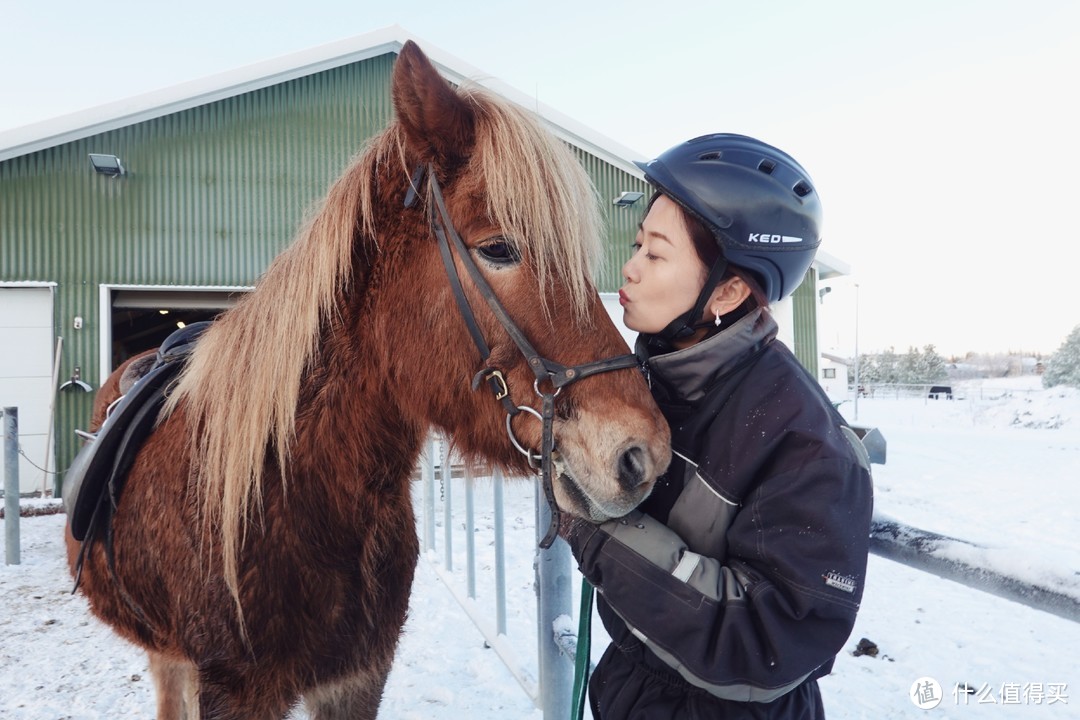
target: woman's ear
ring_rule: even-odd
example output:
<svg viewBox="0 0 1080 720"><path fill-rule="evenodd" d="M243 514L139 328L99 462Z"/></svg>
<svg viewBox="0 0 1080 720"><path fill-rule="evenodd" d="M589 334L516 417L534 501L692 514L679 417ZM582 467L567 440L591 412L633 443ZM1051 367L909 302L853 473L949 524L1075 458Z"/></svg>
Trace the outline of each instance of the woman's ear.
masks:
<svg viewBox="0 0 1080 720"><path fill-rule="evenodd" d="M706 307L710 316L723 316L739 307L751 294L751 290L748 284L740 277L734 276L717 286L714 290Z"/></svg>

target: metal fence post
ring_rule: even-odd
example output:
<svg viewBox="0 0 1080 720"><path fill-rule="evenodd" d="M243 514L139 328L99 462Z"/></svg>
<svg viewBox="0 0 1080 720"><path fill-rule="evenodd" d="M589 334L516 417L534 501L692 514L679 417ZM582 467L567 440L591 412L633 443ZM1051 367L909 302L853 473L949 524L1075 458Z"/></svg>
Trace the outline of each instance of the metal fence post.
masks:
<svg viewBox="0 0 1080 720"><path fill-rule="evenodd" d="M556 620L562 616L572 617L571 558L569 547L565 542L556 541L549 549L537 551L535 565L537 589L540 706L545 720L570 718L572 704L574 668L572 658L563 654L555 639ZM544 497L539 479L536 483L536 537L539 544L550 523L551 511Z"/></svg>
<svg viewBox="0 0 1080 720"><path fill-rule="evenodd" d="M497 635L507 635L506 590L505 533L504 502L503 490L504 480L501 469L495 468L493 479L494 525L495 581L496 629Z"/></svg>
<svg viewBox="0 0 1080 720"><path fill-rule="evenodd" d="M476 561L475 520L475 502L474 495L475 485L471 467L467 463L464 468L466 519L465 531L466 559L466 575L467 597L476 600Z"/></svg>
<svg viewBox="0 0 1080 720"><path fill-rule="evenodd" d="M422 460L423 506L422 512L424 533L423 548L425 552L433 551L435 547L435 479L434 475L435 461L435 440L434 435L429 433L425 446L425 454Z"/></svg>
<svg viewBox="0 0 1080 720"><path fill-rule="evenodd" d="M442 445L441 462L441 485L443 493L443 519L444 525L443 529L444 541L444 564L447 571L453 573L452 534L453 529L452 506L452 461L449 443L444 441Z"/></svg>
<svg viewBox="0 0 1080 720"><path fill-rule="evenodd" d="M20 565L20 537L19 533L20 513L20 501L18 457L18 409L14 407L4 407L3 413L4 457L5 529L5 561L7 565Z"/></svg>

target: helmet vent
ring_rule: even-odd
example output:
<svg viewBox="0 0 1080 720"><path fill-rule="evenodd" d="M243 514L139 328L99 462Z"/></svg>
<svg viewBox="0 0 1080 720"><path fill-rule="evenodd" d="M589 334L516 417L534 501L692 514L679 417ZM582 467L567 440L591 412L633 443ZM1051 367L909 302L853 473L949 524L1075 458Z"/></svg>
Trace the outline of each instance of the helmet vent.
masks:
<svg viewBox="0 0 1080 720"><path fill-rule="evenodd" d="M717 160L721 159L723 153L720 151L711 152L705 153L699 156L699 160L706 161Z"/></svg>
<svg viewBox="0 0 1080 720"><path fill-rule="evenodd" d="M758 170L766 174L772 174L776 166L775 162L765 159L760 162L758 166Z"/></svg>
<svg viewBox="0 0 1080 720"><path fill-rule="evenodd" d="M813 191L812 187L804 181L799 181L793 188L793 192L800 198L807 196Z"/></svg>

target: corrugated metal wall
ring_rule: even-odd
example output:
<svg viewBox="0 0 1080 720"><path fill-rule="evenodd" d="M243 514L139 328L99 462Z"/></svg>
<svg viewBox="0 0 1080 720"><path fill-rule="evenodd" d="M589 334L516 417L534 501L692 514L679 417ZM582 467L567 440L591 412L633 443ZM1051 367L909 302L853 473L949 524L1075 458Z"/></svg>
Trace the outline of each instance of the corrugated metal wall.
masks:
<svg viewBox="0 0 1080 720"><path fill-rule="evenodd" d="M817 290L817 271L812 267L807 273L802 283L792 295L794 346L792 350L795 355L814 377L818 378L819 357L816 316Z"/></svg>
<svg viewBox="0 0 1080 720"><path fill-rule="evenodd" d="M579 160L586 169L596 188L606 224L604 262L597 272L597 284L599 292L616 292L622 285L621 269L631 254L631 249L650 191L648 183L578 148L573 148ZM644 192L645 197L632 206L626 207L613 205L612 200L624 191Z"/></svg>

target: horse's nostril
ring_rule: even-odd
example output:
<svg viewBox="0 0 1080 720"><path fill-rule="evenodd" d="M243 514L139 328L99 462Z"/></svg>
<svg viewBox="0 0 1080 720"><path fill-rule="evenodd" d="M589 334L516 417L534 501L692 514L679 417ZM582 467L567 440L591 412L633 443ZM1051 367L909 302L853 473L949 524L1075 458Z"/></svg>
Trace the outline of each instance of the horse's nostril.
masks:
<svg viewBox="0 0 1080 720"><path fill-rule="evenodd" d="M618 469L619 481L627 489L634 489L641 485L646 479L646 454L642 448L635 446L625 451L619 458Z"/></svg>

